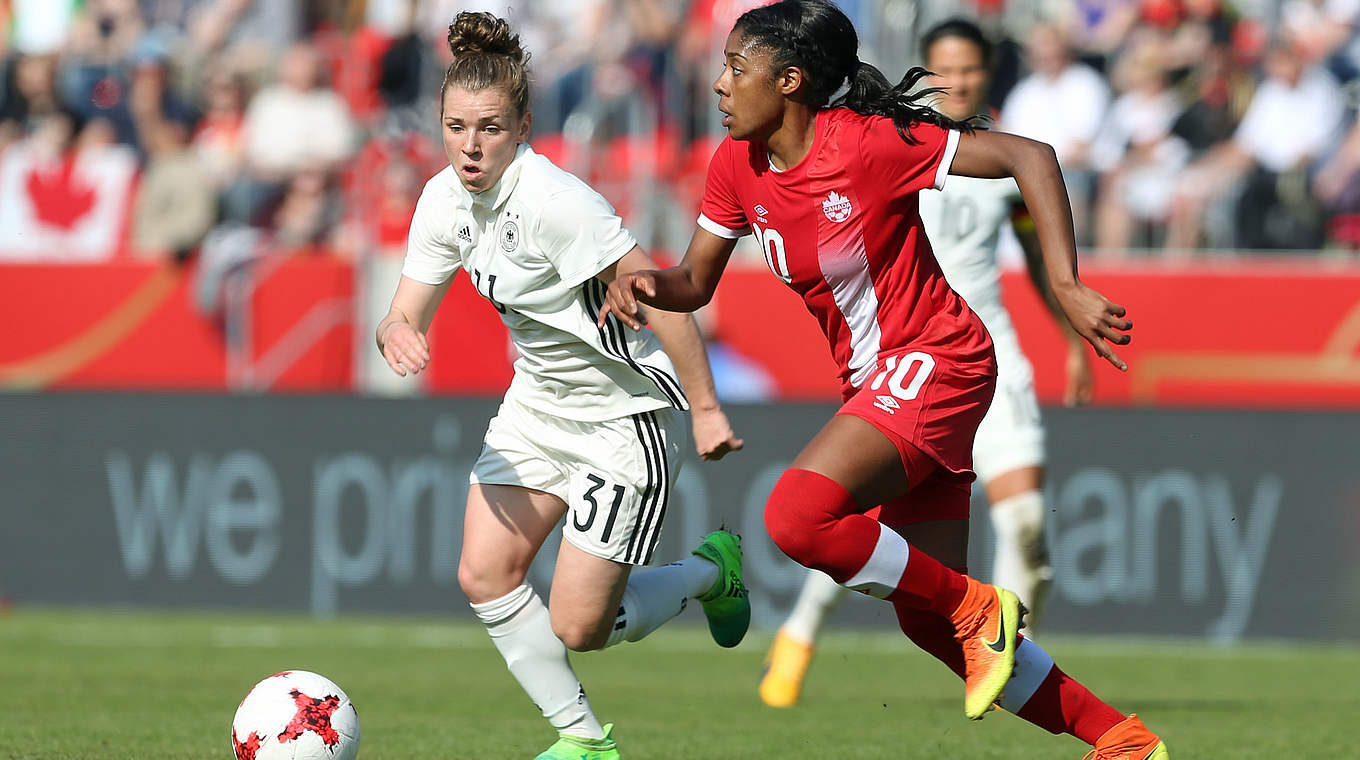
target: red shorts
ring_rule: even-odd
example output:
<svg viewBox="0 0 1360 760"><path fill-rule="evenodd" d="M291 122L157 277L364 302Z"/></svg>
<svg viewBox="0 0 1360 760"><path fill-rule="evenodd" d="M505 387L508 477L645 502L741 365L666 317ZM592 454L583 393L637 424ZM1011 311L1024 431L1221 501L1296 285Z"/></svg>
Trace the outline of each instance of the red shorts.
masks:
<svg viewBox="0 0 1360 760"><path fill-rule="evenodd" d="M869 511L869 515L891 526L936 519L968 519L971 484L975 477L972 469L972 449L977 429L989 407L996 387L996 362L989 352L985 360L964 362L910 348L894 354L880 356L878 366L865 384L845 402L837 414L851 414L866 420L896 444L910 483L907 495Z"/></svg>

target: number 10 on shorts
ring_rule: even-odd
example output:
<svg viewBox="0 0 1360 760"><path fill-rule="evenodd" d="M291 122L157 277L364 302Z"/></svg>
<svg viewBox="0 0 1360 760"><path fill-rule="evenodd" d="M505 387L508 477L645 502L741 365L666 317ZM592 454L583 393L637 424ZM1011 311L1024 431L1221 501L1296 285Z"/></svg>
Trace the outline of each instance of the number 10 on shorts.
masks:
<svg viewBox="0 0 1360 760"><path fill-rule="evenodd" d="M935 360L928 354L921 352L912 352L901 356L889 356L885 362L883 369L876 375L869 388L872 392L880 390L886 380L888 390L893 396L879 395L875 405L892 415L899 406L894 398L909 401L916 398L935 365ZM907 382L907 375L911 375L911 379Z"/></svg>

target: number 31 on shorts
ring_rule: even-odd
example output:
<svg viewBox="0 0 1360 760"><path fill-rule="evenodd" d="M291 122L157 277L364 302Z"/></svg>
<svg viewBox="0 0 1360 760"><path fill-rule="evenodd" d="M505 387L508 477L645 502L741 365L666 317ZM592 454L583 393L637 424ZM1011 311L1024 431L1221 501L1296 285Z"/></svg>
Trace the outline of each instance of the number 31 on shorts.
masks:
<svg viewBox="0 0 1360 760"><path fill-rule="evenodd" d="M573 479L573 497L568 518L571 522L571 526L577 533L588 536L607 546L613 536L616 522L627 491L625 486L610 482L600 475L588 471Z"/></svg>

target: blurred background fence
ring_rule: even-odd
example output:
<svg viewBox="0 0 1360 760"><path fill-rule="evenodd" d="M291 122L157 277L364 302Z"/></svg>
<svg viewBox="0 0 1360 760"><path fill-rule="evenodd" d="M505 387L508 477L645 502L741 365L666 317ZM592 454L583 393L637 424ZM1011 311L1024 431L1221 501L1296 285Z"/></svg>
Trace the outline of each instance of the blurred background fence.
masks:
<svg viewBox="0 0 1360 760"><path fill-rule="evenodd" d="M586 0L502 3L435 0L0 0L0 309L10 327L0 345L0 478L0 596L18 603L461 612L454 576L466 471L510 371L511 351L498 318L460 279L435 320L430 371L411 381L390 375L371 343L399 273L407 225L424 179L443 165L435 108L448 20L462 8L510 14L535 56L535 148L600 188L655 257L674 260L691 232L707 161L720 134L712 91L722 38L749 0ZM1357 117L1360 3L1313 0L843 0L873 61L894 78L920 59L914 42L928 25L956 13L977 19L999 46L992 102L999 127L1046 140L1059 149L1076 206L1084 278L1128 307L1136 325L1127 374L1098 371L1094 409L1062 409L1063 341L1027 283L1014 242L1003 245L1005 297L1032 363L1049 424L1051 533L1059 584L1048 623L1056 630L1177 633L1230 641L1246 636L1355 638L1360 608L1360 140ZM750 445L733 463L688 466L665 543L676 554L715 519L728 518L752 537L759 621L772 624L789 602L798 577L763 536L758 511L772 478L831 411L837 392L824 342L801 307L743 245L703 321L719 385ZM1075 96L1057 84L1076 66L1098 71L1101 89ZM989 530L980 519L972 567L987 571ZM857 602L843 612L845 622L877 621L882 611ZM1023 82L1047 107L1036 112L1016 90Z"/></svg>

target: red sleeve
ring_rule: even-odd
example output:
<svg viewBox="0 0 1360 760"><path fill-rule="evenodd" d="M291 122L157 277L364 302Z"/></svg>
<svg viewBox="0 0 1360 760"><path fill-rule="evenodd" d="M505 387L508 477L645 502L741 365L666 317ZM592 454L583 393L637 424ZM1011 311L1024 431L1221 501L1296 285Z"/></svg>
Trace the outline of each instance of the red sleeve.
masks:
<svg viewBox="0 0 1360 760"><path fill-rule="evenodd" d="M743 209L736 189L738 149L737 143L727 136L718 146L709 164L704 194L700 207L699 226L720 237L734 239L749 233L749 221Z"/></svg>
<svg viewBox="0 0 1360 760"><path fill-rule="evenodd" d="M881 179L890 195L898 197L930 188L943 189L958 143L959 133L932 124L922 123L913 124L909 132L917 144L911 144L902 139L891 119L883 117L869 117L861 138L861 152L865 166L876 180Z"/></svg>

